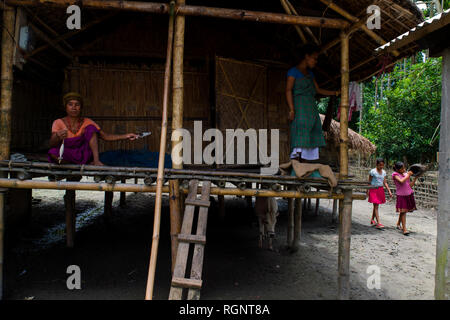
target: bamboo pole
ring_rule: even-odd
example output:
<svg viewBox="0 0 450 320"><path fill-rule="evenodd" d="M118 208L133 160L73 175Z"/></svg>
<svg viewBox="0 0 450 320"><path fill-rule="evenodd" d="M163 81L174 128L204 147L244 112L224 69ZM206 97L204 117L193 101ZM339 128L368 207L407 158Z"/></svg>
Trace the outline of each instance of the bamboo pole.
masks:
<svg viewBox="0 0 450 320"><path fill-rule="evenodd" d="M185 23L185 16L181 15L177 15L175 19L175 26L173 56L173 89L172 93L173 97L172 108L172 132L183 127L183 105L184 83L183 75L184 63L184 45ZM172 263L172 273L175 267L178 245L178 239L177 237L181 229L181 208L179 186L179 180L171 180L169 183L169 188L170 192L169 196L170 202L170 224ZM173 162L172 168L176 169L183 169L182 159L177 159L180 164ZM179 143L181 143L181 138L177 141L172 141L172 152ZM177 0L176 5L185 5L185 0ZM172 154L173 159L180 156Z"/></svg>
<svg viewBox="0 0 450 320"><path fill-rule="evenodd" d="M351 231L352 207L352 190L345 190L342 210L340 205L339 228L338 260L338 299L343 300L348 300L350 293L350 285L349 281L350 271L350 253Z"/></svg>
<svg viewBox="0 0 450 320"><path fill-rule="evenodd" d="M340 173L339 175L340 179L346 179L348 176L348 123L349 101L349 38L347 34L341 32L341 89L340 122Z"/></svg>
<svg viewBox="0 0 450 320"><path fill-rule="evenodd" d="M291 247L292 246L294 230L294 200L293 198L289 198L288 201L288 215L287 234L287 247ZM300 204L301 206L301 201Z"/></svg>
<svg viewBox="0 0 450 320"><path fill-rule="evenodd" d="M170 1L170 10L168 32L167 53L166 60L164 86L162 121L161 128L161 132L159 156L157 182L155 200L154 220L152 244L149 269L145 299L148 300L153 300L153 295L154 281L159 241L160 222L161 212L164 166L166 146L167 128L167 115L171 69L172 56L173 40L174 18L174 1Z"/></svg>
<svg viewBox="0 0 450 320"><path fill-rule="evenodd" d="M248 21L272 23L301 25L315 27L343 29L350 25L347 21L340 19L334 19L319 17L293 16L284 14L243 10L239 9L232 9L197 6L189 6L185 5L176 7L177 14L195 16L203 16L228 19L244 21ZM113 0L83 0L83 7L88 8L110 10L125 10L129 11L165 14L169 14L169 4L163 3ZM4 0L7 4L19 6L36 6L44 4L56 6L67 6L73 4L73 0Z"/></svg>
<svg viewBox="0 0 450 320"><path fill-rule="evenodd" d="M15 12L14 8L5 5L3 7L1 55L1 94L0 119L0 160L9 159L10 153L11 129L11 116L12 100L13 78L13 57L14 43L12 37L15 33ZM0 188L0 301L3 297L3 287L4 241L4 226L5 194L6 190ZM0 173L0 178L3 178L3 173Z"/></svg>
<svg viewBox="0 0 450 320"><path fill-rule="evenodd" d="M50 46L66 57L70 60L73 58L71 54L60 46L61 45L56 44L53 40L33 24L30 24L30 26L36 34L37 36L43 40L48 43L49 47Z"/></svg>
<svg viewBox="0 0 450 320"><path fill-rule="evenodd" d="M24 180L0 178L0 188L46 189L63 190L103 191L124 192L138 192L155 193L157 186L151 186L128 184L89 183L83 182L73 182L59 181L55 182L38 180ZM310 198L333 199L344 199L343 193L338 193L320 192L311 192L307 193L299 191L289 190L282 191L246 189L242 190L238 188L219 188L215 187L211 189L211 195L219 195L223 196L227 195L238 196L278 197L289 198ZM352 199L359 200L366 200L366 193L355 193ZM162 189L162 193L169 193L169 187L165 185ZM188 194L188 188L180 188L181 193ZM198 187L198 193L201 193L201 187Z"/></svg>

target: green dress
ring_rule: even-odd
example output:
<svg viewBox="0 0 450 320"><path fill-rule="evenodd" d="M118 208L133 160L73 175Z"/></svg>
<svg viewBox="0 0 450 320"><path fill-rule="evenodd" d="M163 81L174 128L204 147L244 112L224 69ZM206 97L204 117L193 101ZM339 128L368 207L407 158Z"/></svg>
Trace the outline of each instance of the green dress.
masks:
<svg viewBox="0 0 450 320"><path fill-rule="evenodd" d="M293 90L293 96L295 112L295 117L290 126L291 153L296 148L315 148L325 146L325 140L323 135L321 122L315 99L316 90L312 75L308 73L308 75L295 79Z"/></svg>

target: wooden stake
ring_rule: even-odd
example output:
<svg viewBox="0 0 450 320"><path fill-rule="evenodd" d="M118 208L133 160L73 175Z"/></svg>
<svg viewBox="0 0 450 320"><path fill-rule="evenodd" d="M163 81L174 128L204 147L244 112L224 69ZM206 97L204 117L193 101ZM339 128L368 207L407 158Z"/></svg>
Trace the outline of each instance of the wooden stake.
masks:
<svg viewBox="0 0 450 320"><path fill-rule="evenodd" d="M185 5L176 7L177 14L196 16L203 16L244 21L249 21L284 24L294 24L315 27L343 29L350 25L347 21L340 19L334 19L319 17L293 16L284 14L243 10L197 6L187 6ZM101 1L95 0L83 0L83 7L97 9L143 12L147 12L163 14L168 14L170 10L169 4L165 3L113 0L105 0ZM44 3L50 5L67 7L69 5L73 4L73 0L5 0L6 4L22 6L38 6Z"/></svg>
<svg viewBox="0 0 450 320"><path fill-rule="evenodd" d="M342 210L340 205L339 243L338 254L338 299L343 300L348 300L350 293L350 285L349 281L350 271L350 253L351 231L352 207L352 190L345 190Z"/></svg>
<svg viewBox="0 0 450 320"><path fill-rule="evenodd" d="M15 33L15 10L8 6L3 6L1 56L1 85L0 128L0 160L4 160L9 159L10 155L11 127L12 87L13 89L13 55L14 45L12 37ZM5 189L0 188L0 301L3 296L3 288L4 242L4 231ZM0 172L0 178L3 178L4 174Z"/></svg>
<svg viewBox="0 0 450 320"><path fill-rule="evenodd" d="M183 127L183 105L184 83L183 75L184 63L184 44L185 22L185 17L181 15L177 15L175 19L174 47L173 50L173 87L172 92L173 96L172 127L172 132ZM180 232L181 228L181 208L179 186L179 180L171 180L169 183L169 188L170 192L169 196L170 202L170 224L172 259L172 272L174 268L176 261L178 242L177 236ZM182 159L177 159L179 165L173 161L172 165L174 169L183 169ZM180 143L181 138L177 141L172 141L172 151ZM177 0L177 5L185 5L185 0ZM171 154L173 160L180 155Z"/></svg>
<svg viewBox="0 0 450 320"><path fill-rule="evenodd" d="M106 193L105 191L104 204L104 218L107 223L109 223L111 222L112 214L112 207L113 197L114 193L109 191L107 191Z"/></svg>
<svg viewBox="0 0 450 320"><path fill-rule="evenodd" d="M339 200L333 199L333 203L332 216L332 223L335 223L337 219L337 201Z"/></svg>
<svg viewBox="0 0 450 320"><path fill-rule="evenodd" d="M126 192L120 192L120 199L119 206L122 208L126 206ZM126 179L121 179L121 183L126 183Z"/></svg>
<svg viewBox="0 0 450 320"><path fill-rule="evenodd" d="M170 77L172 56L174 20L174 7L175 3L171 0L170 5L170 12L168 32L167 52L166 61L163 100L163 106L161 132L159 158L157 177L157 186L155 200L154 220L152 244L150 261L147 284L145 299L148 300L152 300L153 296L154 280L156 268L157 255L159 242L160 221L161 213L163 179L165 154L166 148L167 126L167 114L169 94Z"/></svg>
<svg viewBox="0 0 450 320"><path fill-rule="evenodd" d="M74 247L74 242L76 230L76 224L75 201L75 190L66 190L64 198L65 207L66 231L66 245L69 249Z"/></svg>
<svg viewBox="0 0 450 320"><path fill-rule="evenodd" d="M296 198L295 200L295 204L294 225L294 236L292 244L292 249L293 251L297 251L300 245L301 227L302 211L302 207L301 198Z"/></svg>
<svg viewBox="0 0 450 320"><path fill-rule="evenodd" d="M346 179L348 175L348 123L349 101L349 38L347 34L341 33L341 89L340 124L340 179Z"/></svg>
<svg viewBox="0 0 450 320"><path fill-rule="evenodd" d="M294 200L293 198L289 198L288 201L288 216L287 235L287 246L290 247L292 246L294 231ZM300 204L301 206L301 201Z"/></svg>

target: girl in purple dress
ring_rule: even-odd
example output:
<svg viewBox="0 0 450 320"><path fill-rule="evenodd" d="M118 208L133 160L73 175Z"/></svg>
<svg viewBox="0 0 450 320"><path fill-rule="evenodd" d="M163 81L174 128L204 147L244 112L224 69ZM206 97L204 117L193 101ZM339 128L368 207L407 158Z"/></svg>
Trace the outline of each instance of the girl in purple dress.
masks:
<svg viewBox="0 0 450 320"><path fill-rule="evenodd" d="M409 235L410 233L406 228L406 213L411 211L417 210L414 197L414 192L412 188L417 180L417 176L410 182L410 176L414 174L411 170L405 173L406 170L403 163L399 161L395 163L394 167L394 171L392 175L396 188L396 193L397 197L396 204L396 211L399 212L399 218L397 224L397 229L402 230L404 235Z"/></svg>

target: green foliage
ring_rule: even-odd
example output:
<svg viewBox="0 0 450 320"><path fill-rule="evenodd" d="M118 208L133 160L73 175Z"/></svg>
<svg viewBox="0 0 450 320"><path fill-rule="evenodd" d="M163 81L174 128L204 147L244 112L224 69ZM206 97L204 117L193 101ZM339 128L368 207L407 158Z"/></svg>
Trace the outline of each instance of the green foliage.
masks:
<svg viewBox="0 0 450 320"><path fill-rule="evenodd" d="M390 86L388 87L387 75L384 75L383 88L383 98L380 97L380 77L378 81L378 98L375 106L375 80L365 85L362 130L363 134L377 145L377 154L391 161L400 160L405 156L410 163L432 161L438 149L439 139L431 140L440 121L441 91L441 58L429 59L425 62L412 65L408 62L404 73L403 63L398 64L390 75Z"/></svg>

